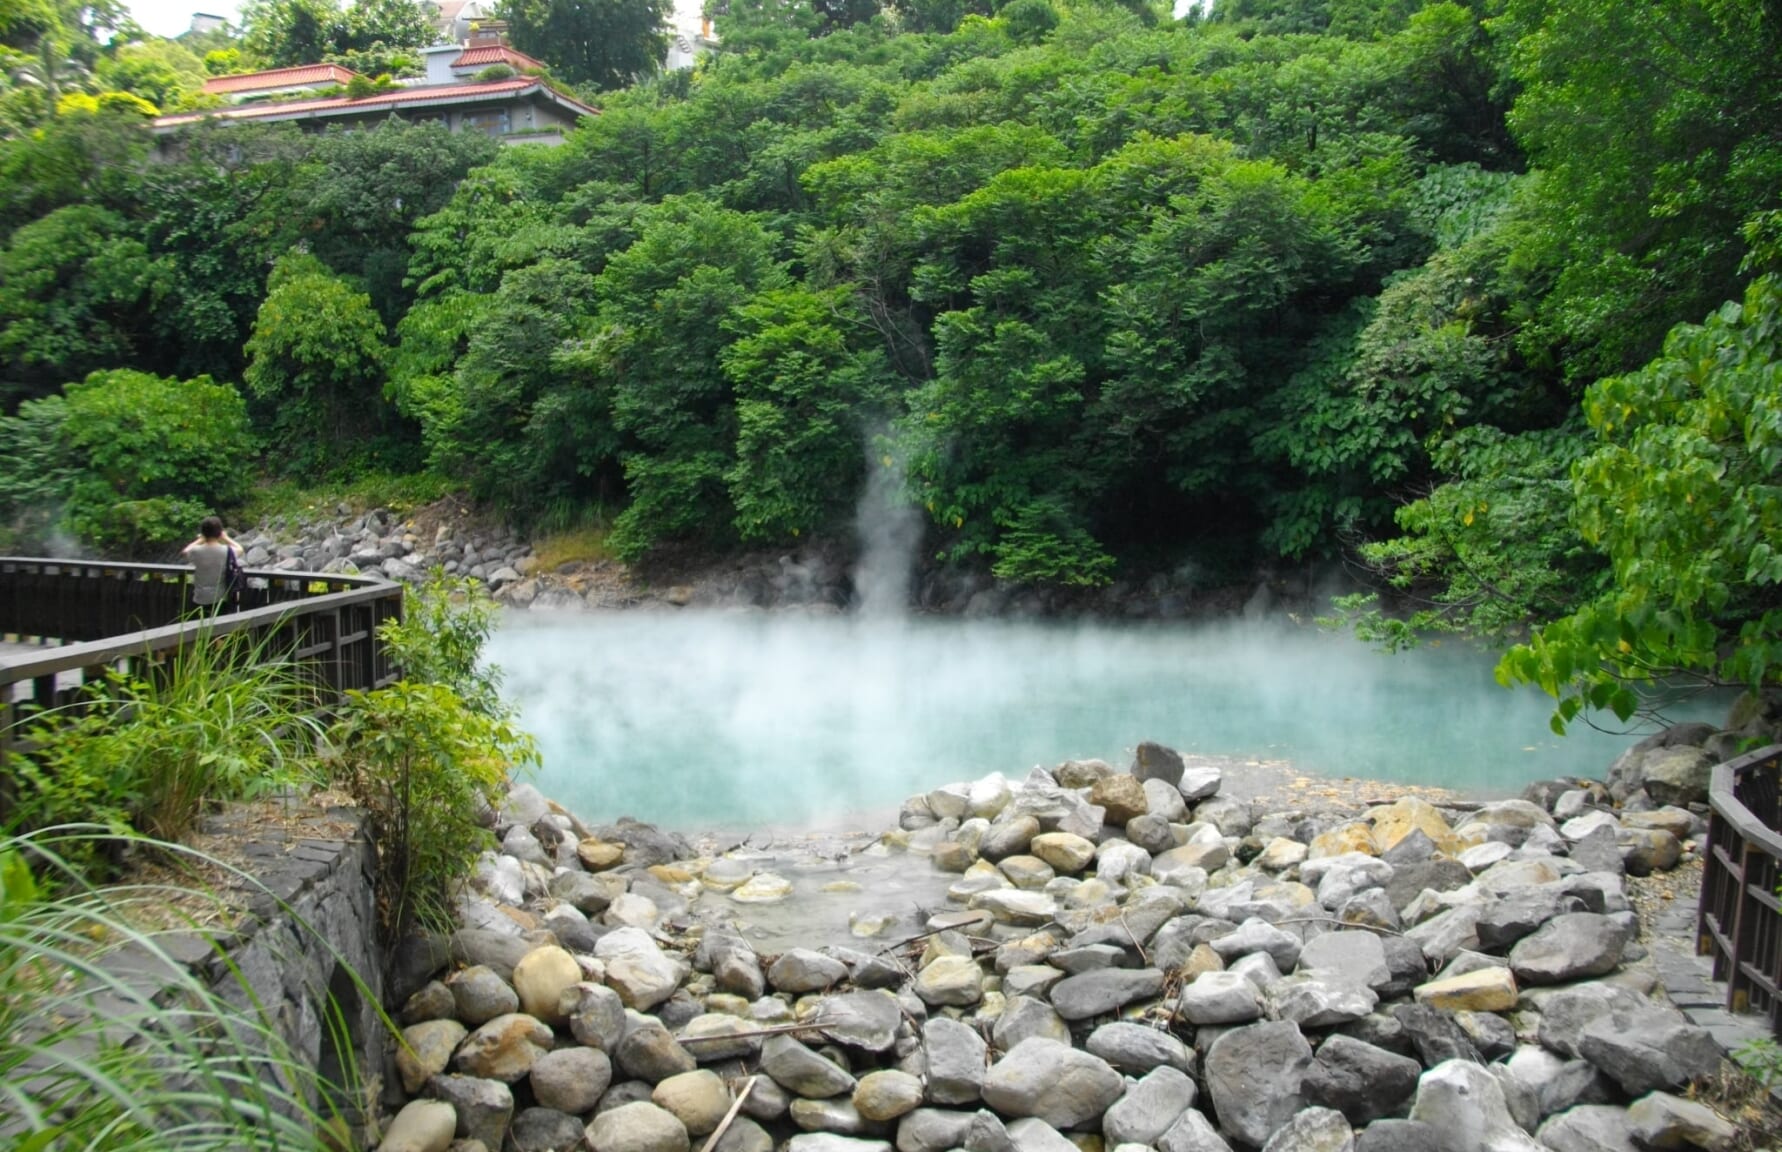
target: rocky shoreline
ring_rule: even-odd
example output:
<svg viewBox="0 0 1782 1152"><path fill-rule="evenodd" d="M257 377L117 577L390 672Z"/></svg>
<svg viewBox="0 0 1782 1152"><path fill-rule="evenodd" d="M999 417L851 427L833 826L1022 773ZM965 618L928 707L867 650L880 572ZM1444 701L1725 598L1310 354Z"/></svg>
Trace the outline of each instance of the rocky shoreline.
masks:
<svg viewBox="0 0 1782 1152"><path fill-rule="evenodd" d="M1521 799L1441 805L1412 795L1362 810L1317 800L1294 811L1229 796L1220 768L1144 744L1124 772L1097 760L938 788L905 803L898 824L865 849L934 873L947 895L914 932L887 946L864 924L853 942L764 954L740 927L753 909L793 899L794 885L746 850L720 851L634 821L590 828L525 784L490 818L501 845L460 900L460 930L399 953L393 1012L405 1028L384 1152L591 1150L595 1152L1116 1152L1537 1152L1746 1147L1738 1127L1686 1093L1722 1068L1721 1048L1668 1001L1649 963L1626 877L1673 868L1699 854L1706 751L1656 737L1628 753L1605 783L1560 780L1531 786Z"/></svg>
<svg viewBox="0 0 1782 1152"><path fill-rule="evenodd" d="M838 614L855 604L856 557L851 546L831 541L813 541L790 551L757 552L712 559L661 559L642 571L610 559L566 561L544 570L532 545L510 527L490 522L460 501L448 497L402 517L383 507L360 513L343 504L324 515L275 517L240 533L246 567L375 576L412 585L435 568L484 583L499 602L514 609L613 609L651 606L774 609ZM919 573L910 592L911 606L919 611L971 617L1011 615L1089 615L1113 618L1164 619L1231 615L1314 601L1313 580L1307 575L1263 574L1243 588L1205 586L1190 573L1156 574L1091 590L1026 588L1002 584L979 572L935 568Z"/></svg>

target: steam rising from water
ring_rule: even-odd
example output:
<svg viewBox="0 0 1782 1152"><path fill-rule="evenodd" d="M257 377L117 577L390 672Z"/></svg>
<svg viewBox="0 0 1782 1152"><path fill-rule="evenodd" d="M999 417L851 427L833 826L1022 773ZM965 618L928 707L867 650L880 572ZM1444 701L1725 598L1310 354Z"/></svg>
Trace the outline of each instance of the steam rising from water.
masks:
<svg viewBox="0 0 1782 1152"><path fill-rule="evenodd" d="M1136 626L683 611L511 616L491 643L491 657L507 671L507 691L545 755L539 787L591 820L628 815L690 829L877 822L908 794L999 770L1012 776L1073 757L1103 757L1123 767L1137 741L1153 738L1188 752L1292 761L1306 771L1501 792L1562 772L1600 776L1629 740L1577 729L1563 740L1548 733L1549 700L1535 692L1508 692L1494 684L1489 657L1450 647L1387 658L1346 637L1270 624Z"/></svg>
<svg viewBox="0 0 1782 1152"><path fill-rule="evenodd" d="M914 567L914 554L923 533L920 512L905 498L902 472L892 456L875 457L871 438L867 446L868 480L856 511L856 534L861 544L861 555L854 574L856 611L863 617L881 619L902 615L909 607L911 574Z"/></svg>

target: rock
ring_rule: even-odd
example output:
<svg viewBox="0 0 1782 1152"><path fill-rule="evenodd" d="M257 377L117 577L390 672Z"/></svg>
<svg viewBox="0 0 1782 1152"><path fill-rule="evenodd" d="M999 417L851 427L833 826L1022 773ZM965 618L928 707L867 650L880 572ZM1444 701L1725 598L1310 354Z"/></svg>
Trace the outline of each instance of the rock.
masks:
<svg viewBox="0 0 1782 1152"><path fill-rule="evenodd" d="M454 1017L456 1011L456 1001L451 991L444 983L432 979L407 998L400 1013L400 1022L406 1026Z"/></svg>
<svg viewBox="0 0 1782 1152"><path fill-rule="evenodd" d="M711 1063L727 1059L751 1058L759 1052L760 1038L748 1034L756 1030L752 1022L733 1016L717 1013L707 1013L696 1017L688 1022L677 1036L679 1043L701 1063Z"/></svg>
<svg viewBox="0 0 1782 1152"><path fill-rule="evenodd" d="M1223 867L1231 857L1223 839L1207 842L1191 843L1168 849L1158 854L1152 865L1152 873L1165 883L1181 883L1190 870L1197 869L1209 873Z"/></svg>
<svg viewBox="0 0 1782 1152"><path fill-rule="evenodd" d="M1074 875L1082 871L1094 858L1095 844L1084 837L1065 832L1050 832L1033 836L1027 850L1061 874Z"/></svg>
<svg viewBox="0 0 1782 1152"><path fill-rule="evenodd" d="M1617 968L1629 936L1626 926L1612 917L1591 913L1571 913L1556 917L1516 944L1509 956L1511 968L1517 979L1529 984L1551 984L1604 975Z"/></svg>
<svg viewBox="0 0 1782 1152"><path fill-rule="evenodd" d="M503 1082L456 1075L440 1075L430 1080L427 1089L429 1095L453 1106L457 1119L456 1135L462 1138L479 1141L487 1148L501 1149L513 1114L514 1103L510 1088Z"/></svg>
<svg viewBox="0 0 1782 1152"><path fill-rule="evenodd" d="M1681 858L1681 845L1677 838L1668 831L1648 829L1628 828L1617 834L1616 841L1626 873L1636 876L1643 876L1655 871L1664 871L1675 867Z"/></svg>
<svg viewBox="0 0 1782 1152"><path fill-rule="evenodd" d="M1536 1134L1541 1145L1553 1152L1639 1152L1634 1143L1626 1109L1605 1105L1583 1105L1554 1116L1541 1125Z"/></svg>
<svg viewBox="0 0 1782 1152"><path fill-rule="evenodd" d="M1453 1152L1453 1148L1435 1128L1421 1122L1401 1119L1384 1119L1375 1121L1358 1137L1355 1146L1356 1152Z"/></svg>
<svg viewBox="0 0 1782 1152"><path fill-rule="evenodd" d="M1538 1143L1513 1122L1501 1084L1484 1066L1464 1060L1448 1060L1430 1069L1421 1077L1409 1118L1427 1124L1442 1134L1449 1145L1479 1152L1545 1152Z"/></svg>
<svg viewBox="0 0 1782 1152"><path fill-rule="evenodd" d="M724 1118L732 1102L731 1093L722 1080L713 1072L701 1069L667 1078L657 1084L651 1095L652 1103L671 1114L684 1126L689 1136L704 1136L714 1131Z"/></svg>
<svg viewBox="0 0 1782 1152"><path fill-rule="evenodd" d="M1391 850L1413 831L1421 831L1437 849L1445 853L1452 853L1456 847L1452 829L1434 806L1416 797L1404 797L1392 804L1372 809L1367 816L1373 824L1373 840L1376 851L1383 854Z"/></svg>
<svg viewBox="0 0 1782 1152"><path fill-rule="evenodd" d="M1018 816L1005 822L993 824L979 844L979 854L985 860L995 862L1007 857L1028 852L1032 842L1042 832L1039 820L1031 816Z"/></svg>
<svg viewBox="0 0 1782 1152"><path fill-rule="evenodd" d="M730 892L729 899L742 904L776 904L789 899L794 893L794 887L788 879L769 872L763 872L753 876Z"/></svg>
<svg viewBox="0 0 1782 1152"><path fill-rule="evenodd" d="M1042 889L1054 879L1056 874L1052 867L1035 856L1025 855L1008 856L998 863L998 868L1016 888L1028 890Z"/></svg>
<svg viewBox="0 0 1782 1152"><path fill-rule="evenodd" d="M1280 872L1303 863L1306 859L1308 850L1304 843L1284 837L1274 837L1254 861L1256 866L1270 872Z"/></svg>
<svg viewBox="0 0 1782 1152"><path fill-rule="evenodd" d="M796 995L825 989L846 979L848 975L847 966L840 961L812 950L801 948L793 948L780 956L767 971L767 980L776 990Z"/></svg>
<svg viewBox="0 0 1782 1152"><path fill-rule="evenodd" d="M514 1118L510 1127L507 1147L514 1152L570 1152L584 1147L585 1131L583 1123L575 1116L547 1107L531 1107L523 1110Z"/></svg>
<svg viewBox="0 0 1782 1152"><path fill-rule="evenodd" d="M1372 830L1366 823L1357 821L1341 825L1315 836L1308 845L1308 860L1351 854L1377 855Z"/></svg>
<svg viewBox="0 0 1782 1152"><path fill-rule="evenodd" d="M1506 950L1557 916L1586 910L1582 902L1559 885L1526 889L1509 893L1483 910L1475 927L1482 948L1495 952Z"/></svg>
<svg viewBox="0 0 1782 1152"><path fill-rule="evenodd" d="M1324 1108L1309 1108L1295 1116L1269 1139L1261 1152L1354 1152L1354 1138L1348 1122L1340 1113Z"/></svg>
<svg viewBox="0 0 1782 1152"><path fill-rule="evenodd" d="M852 1092L857 1084L854 1077L788 1035L777 1035L766 1038L762 1046L761 1070L789 1092L808 1099L824 1099Z"/></svg>
<svg viewBox="0 0 1782 1152"><path fill-rule="evenodd" d="M1266 1022L1237 1027L1217 1037L1206 1055L1205 1068L1206 1086L1223 1128L1243 1143L1258 1148L1305 1106L1303 1080L1313 1061L1313 1052L1296 1025L1284 1022Z"/></svg>
<svg viewBox="0 0 1782 1152"><path fill-rule="evenodd" d="M740 1115L732 1120L731 1124L714 1148L712 1152L774 1152L775 1141L762 1127L753 1120Z"/></svg>
<svg viewBox="0 0 1782 1152"><path fill-rule="evenodd" d="M1241 974L1232 972L1206 972L1182 988L1177 1009L1185 1019L1197 1026L1210 1026L1240 1024L1259 1019L1263 1012L1262 998L1256 986Z"/></svg>
<svg viewBox="0 0 1782 1152"><path fill-rule="evenodd" d="M903 1019L903 1010L896 997L883 990L871 990L824 998L818 1017L824 1033L837 1043L871 1052L882 1052L891 1048Z"/></svg>
<svg viewBox="0 0 1782 1152"><path fill-rule="evenodd" d="M1706 803L1714 761L1712 754L1700 748L1679 746L1649 752L1641 759L1639 784L1656 804L1684 807L1692 803Z"/></svg>
<svg viewBox="0 0 1782 1152"><path fill-rule="evenodd" d="M933 1017L923 1026L923 1049L926 1061L927 1097L932 1103L949 1105L968 1104L979 1100L985 1069L986 1044L976 1031L961 1023L944 1017Z"/></svg>
<svg viewBox="0 0 1782 1152"><path fill-rule="evenodd" d="M456 1020L441 1019L423 1022L404 1029L402 1034L404 1043L396 1052L395 1061L406 1092L412 1095L420 1091L430 1078L444 1071L454 1051L467 1034L466 1028Z"/></svg>
<svg viewBox="0 0 1782 1152"><path fill-rule="evenodd" d="M515 965L513 982L521 1011L551 1026L566 1023L567 1017L560 1007L563 994L583 979L580 966L569 952L560 947L548 946L532 950Z"/></svg>
<svg viewBox="0 0 1782 1152"><path fill-rule="evenodd" d="M526 1076L538 1057L551 1050L554 1043L550 1027L535 1018L521 1013L513 1013L490 1020L470 1034L455 1053L455 1065L463 1073L476 1078L497 1080L510 1084Z"/></svg>
<svg viewBox="0 0 1782 1152"><path fill-rule="evenodd" d="M1191 1108L1183 1113L1176 1123L1159 1140L1157 1146L1160 1152L1232 1152L1230 1146L1202 1112Z"/></svg>
<svg viewBox="0 0 1782 1152"><path fill-rule="evenodd" d="M794 1124L804 1131L832 1133L851 1136L868 1134L879 1127L868 1123L856 1110L849 1099L824 1099L820 1100L794 1099L791 1104L789 1114Z"/></svg>
<svg viewBox="0 0 1782 1152"><path fill-rule="evenodd" d="M612 1054L614 1061L628 1076L654 1084L670 1077L695 1070L697 1063L696 1058L678 1043L659 1019L634 1014L628 1018L627 1032Z"/></svg>
<svg viewBox="0 0 1782 1152"><path fill-rule="evenodd" d="M1103 1060L1064 1043L1037 1037L1022 1041L993 1066L986 1075L982 1091L984 1101L1004 1117L1035 1117L1061 1129L1083 1125L1100 1116L1124 1091L1124 1079Z"/></svg>
<svg viewBox="0 0 1782 1152"><path fill-rule="evenodd" d="M1718 1046L1707 1031L1653 1007L1627 1014L1613 1013L1597 1017L1582 1030L1577 1053L1598 1067L1630 1096L1637 1097L1653 1091L1679 1088L1693 1079L1715 1073L1722 1057Z"/></svg>
<svg viewBox="0 0 1782 1152"><path fill-rule="evenodd" d="M565 993L563 1007L567 1015L570 1030L578 1043L612 1052L624 1038L626 1026L625 1008L617 993L604 985L581 982Z"/></svg>
<svg viewBox="0 0 1782 1152"><path fill-rule="evenodd" d="M1053 899L1044 893L1007 889L996 889L979 893L971 897L968 907L988 911L1000 923L1019 926L1037 927L1049 923L1056 917L1057 907Z"/></svg>
<svg viewBox="0 0 1782 1152"><path fill-rule="evenodd" d="M574 1047L555 1050L541 1055L532 1066L529 1079L535 1099L544 1107L571 1114L583 1114L592 1110L611 1084L613 1067L607 1054L599 1050L585 1047Z"/></svg>
<svg viewBox="0 0 1782 1152"><path fill-rule="evenodd" d="M1228 964L1240 957L1258 951L1267 952L1281 971L1292 971L1297 965L1302 945L1298 938L1257 917L1247 919L1234 931L1220 936L1210 941L1210 946Z"/></svg>
<svg viewBox="0 0 1782 1152"><path fill-rule="evenodd" d="M596 1115L586 1128L586 1141L591 1152L690 1152L689 1134L679 1119L657 1105L646 1102L633 1102Z"/></svg>
<svg viewBox="0 0 1782 1152"><path fill-rule="evenodd" d="M992 1033L993 1042L998 1049L1007 1052L1029 1038L1039 1037L1069 1043L1071 1039L1070 1029L1062 1017L1047 1003L1029 997L1016 997L1009 1000L996 1020Z"/></svg>
<svg viewBox="0 0 1782 1152"><path fill-rule="evenodd" d="M809 1133L794 1136L785 1143L784 1152L892 1152L892 1144L880 1140L858 1139L827 1133Z"/></svg>
<svg viewBox="0 0 1782 1152"><path fill-rule="evenodd" d="M1165 1066L1154 1069L1140 1080L1128 1086L1123 1096L1107 1110L1101 1121L1104 1142L1110 1145L1128 1144L1154 1145L1195 1101L1196 1089L1192 1079L1178 1069Z"/></svg>
<svg viewBox="0 0 1782 1152"><path fill-rule="evenodd" d="M1145 779L1141 781L1146 795L1148 809L1147 816L1159 819L1166 824L1185 823L1187 815L1187 803L1179 788L1159 779Z"/></svg>
<svg viewBox="0 0 1782 1152"><path fill-rule="evenodd" d="M1443 967L1463 951L1477 950L1479 946L1476 928L1479 917L1483 910L1482 905L1469 903L1451 908L1406 931L1404 937L1418 945L1431 964Z"/></svg>
<svg viewBox="0 0 1782 1152"><path fill-rule="evenodd" d="M1503 1065L1505 1072L1534 1094L1538 1116L1543 1117L1586 1103L1606 1103L1612 1099L1616 1090L1589 1061L1564 1058L1536 1045L1524 1045L1513 1052Z"/></svg>
<svg viewBox="0 0 1782 1152"><path fill-rule="evenodd" d="M1045 1122L1036 1118L1024 1118L1010 1123L1005 1131L1014 1152L1079 1152L1076 1144Z"/></svg>
<svg viewBox="0 0 1782 1152"><path fill-rule="evenodd" d="M1222 785L1222 771L1217 765L1203 764L1186 765L1177 787L1186 802L1193 803L1213 797L1218 793Z"/></svg>
<svg viewBox="0 0 1782 1152"><path fill-rule="evenodd" d="M1628 1119L1633 1137L1640 1146L1667 1151L1699 1148L1711 1152L1730 1152L1739 1136L1737 1128L1703 1104L1663 1092L1653 1092L1635 1101L1628 1110Z"/></svg>
<svg viewBox="0 0 1782 1152"><path fill-rule="evenodd" d="M518 996L503 977L487 966L476 965L461 970L448 977L446 985L452 993L458 1020L470 1027L477 1027L500 1016L511 1014L520 1008Z"/></svg>
<svg viewBox="0 0 1782 1152"><path fill-rule="evenodd" d="M1514 1010L1519 993L1514 977L1507 968L1488 967L1459 976L1431 981L1417 987L1414 992L1417 1003L1448 1011L1503 1012Z"/></svg>
<svg viewBox="0 0 1782 1152"><path fill-rule="evenodd" d="M879 1070L867 1074L858 1080L852 1096L852 1104L864 1119L874 1122L888 1122L916 1109L923 1102L924 1090L921 1080L909 1073L897 1070Z"/></svg>
<svg viewBox="0 0 1782 1152"><path fill-rule="evenodd" d="M1126 839L1147 852L1154 855L1173 849L1177 845L1170 821L1163 816L1154 812L1149 812L1127 822L1124 830ZM1153 789L1163 787L1153 780L1146 784L1148 804L1154 803L1150 793ZM1167 794L1180 804L1180 797L1170 790Z"/></svg>
<svg viewBox="0 0 1782 1152"><path fill-rule="evenodd" d="M379 1146L380 1152L445 1152L454 1137L457 1121L455 1110L448 1102L415 1099L403 1107L387 1129Z"/></svg>
<svg viewBox="0 0 1782 1152"><path fill-rule="evenodd" d="M1118 774L1098 780L1092 787L1089 796L1090 805L1104 807L1107 823L1118 826L1123 825L1132 819L1148 813L1148 803L1141 781L1134 775Z"/></svg>
<svg viewBox="0 0 1782 1152"><path fill-rule="evenodd" d="M964 1146L974 1119L973 1114L929 1108L912 1110L904 1115L898 1125L896 1145L899 1152L943 1152Z"/></svg>
<svg viewBox="0 0 1782 1152"><path fill-rule="evenodd" d="M1297 973L1272 983L1263 991L1267 1014L1274 1019L1290 1021L1307 1028L1328 1027L1359 1019L1371 1013L1378 1001L1377 995L1364 985L1350 983L1336 975L1313 971Z"/></svg>
<svg viewBox="0 0 1782 1152"><path fill-rule="evenodd" d="M1423 891L1446 892L1461 888L1472 882L1473 874L1465 864L1453 859L1441 857L1420 862L1395 865L1391 878L1384 883L1388 900L1401 912Z"/></svg>
<svg viewBox="0 0 1782 1152"><path fill-rule="evenodd" d="M1426 1067L1433 1067L1451 1061L1482 1063L1482 1058L1476 1047L1450 1013L1422 1004L1400 1004L1393 1007L1390 1014L1401 1026L1406 1039Z"/></svg>
<svg viewBox="0 0 1782 1152"><path fill-rule="evenodd" d="M1015 1142L999 1117L988 1109L981 1109L972 1115L963 1146L969 1152L1018 1152ZM1027 1125L1044 1124L1040 1121L1018 1122Z"/></svg>
<svg viewBox="0 0 1782 1152"><path fill-rule="evenodd" d="M1297 964L1299 971L1316 970L1334 974L1349 983L1378 990L1392 983L1393 974L1386 957L1385 947L1376 933L1363 930L1340 930L1322 934L1311 940L1301 949Z"/></svg>
<svg viewBox="0 0 1782 1152"><path fill-rule="evenodd" d="M1184 777L1185 762L1177 751L1153 742L1142 742L1136 747L1130 776L1139 781L1160 780L1173 786L1178 786ZM1092 803L1100 802L1092 799Z"/></svg>
<svg viewBox="0 0 1782 1152"><path fill-rule="evenodd" d="M1346 1035L1336 1034L1326 1038L1303 1079L1303 1092L1307 1100L1338 1111L1359 1127L1400 1112L1417 1088L1422 1069L1418 1062Z"/></svg>
<svg viewBox="0 0 1782 1152"><path fill-rule="evenodd" d="M588 870L598 872L616 866L623 859L624 845L603 841L596 837L590 837L579 841L576 850L577 856Z"/></svg>
<svg viewBox="0 0 1782 1152"><path fill-rule="evenodd" d="M1140 1075L1159 1066L1168 1066L1189 1074L1194 1072L1194 1053L1181 1040L1161 1029L1125 1022L1115 1022L1100 1026L1088 1038L1084 1049L1106 1061L1119 1072L1128 1075Z"/></svg>
<svg viewBox="0 0 1782 1152"><path fill-rule="evenodd" d="M983 975L975 960L968 956L940 956L922 968L912 986L912 990L925 1003L932 1006L968 1006L976 1004L983 999Z"/></svg>
<svg viewBox="0 0 1782 1152"><path fill-rule="evenodd" d="M594 953L606 966L606 983L614 989L627 1007L640 1011L647 1011L669 998L685 975L684 963L663 953L647 932L637 928L628 927L615 930L600 938Z"/></svg>
<svg viewBox="0 0 1782 1152"><path fill-rule="evenodd" d="M1162 971L1147 969L1103 969L1069 977L1052 987L1050 998L1053 1008L1066 1020L1082 1020L1109 1013L1137 1001L1153 999L1161 995L1165 983Z"/></svg>

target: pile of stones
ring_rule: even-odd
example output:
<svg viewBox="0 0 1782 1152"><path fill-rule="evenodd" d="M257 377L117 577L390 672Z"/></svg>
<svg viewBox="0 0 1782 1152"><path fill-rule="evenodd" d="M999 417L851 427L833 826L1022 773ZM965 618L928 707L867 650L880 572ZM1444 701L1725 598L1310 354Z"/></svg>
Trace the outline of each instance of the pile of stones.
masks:
<svg viewBox="0 0 1782 1152"><path fill-rule="evenodd" d="M331 574L370 575L407 583L417 582L437 565L449 573L482 581L497 590L525 582L537 568L531 547L508 529L486 529L470 524L441 524L425 539L413 524L380 507L359 515L341 504L336 516L303 519L280 517L258 527L241 539L244 567Z"/></svg>
<svg viewBox="0 0 1782 1152"><path fill-rule="evenodd" d="M591 829L522 786L495 818L502 851L486 857L449 947L453 970L405 998L396 1075L411 1098L386 1129L383 1152L587 1149L597 1152L948 1152L1345 1152L1588 1152L1735 1147L1736 1128L1682 1091L1720 1068L1721 1049L1667 1001L1645 957L1624 877L1672 867L1700 850L1699 797L1617 808L1602 785L1567 780L1532 786L1521 800L1441 807L1410 797L1360 810L1266 811L1221 793L1222 773L1147 743L1124 773L1101 761L1074 761L1016 782L996 776L911 797L882 846L956 878L919 935L873 952L839 945L762 956L732 924L694 908L701 892L738 904L789 898L791 886L739 855L697 856L684 840L636 822Z"/></svg>

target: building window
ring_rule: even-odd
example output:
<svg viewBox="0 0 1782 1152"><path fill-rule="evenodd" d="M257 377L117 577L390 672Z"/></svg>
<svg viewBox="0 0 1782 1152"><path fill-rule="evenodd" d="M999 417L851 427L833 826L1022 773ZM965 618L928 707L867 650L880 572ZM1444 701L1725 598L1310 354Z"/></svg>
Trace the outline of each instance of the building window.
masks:
<svg viewBox="0 0 1782 1152"><path fill-rule="evenodd" d="M489 136L503 136L511 133L509 114L506 108L482 112L466 113L461 118L462 130L469 132L479 131Z"/></svg>

